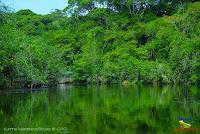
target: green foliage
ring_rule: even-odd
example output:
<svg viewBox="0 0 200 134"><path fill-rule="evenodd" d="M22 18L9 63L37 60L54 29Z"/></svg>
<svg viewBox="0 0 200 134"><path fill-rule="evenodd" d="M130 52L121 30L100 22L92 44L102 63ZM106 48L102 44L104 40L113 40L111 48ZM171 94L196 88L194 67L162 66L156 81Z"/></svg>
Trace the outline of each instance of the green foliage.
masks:
<svg viewBox="0 0 200 134"><path fill-rule="evenodd" d="M27 82L31 84L35 84L48 83L48 81L57 80L57 78L61 75L61 71L63 68L63 64L61 58L62 60L63 51L62 49L56 46L47 44L43 39L37 38L29 37L19 30L16 29L7 24L0 26L1 31L0 46L1 47L0 54L0 69L1 75L0 77L1 81L0 85L4 87L8 87L19 86L18 84L22 82L25 84Z"/></svg>
<svg viewBox="0 0 200 134"><path fill-rule="evenodd" d="M26 9L25 10L21 10L16 13L18 15L37 15L31 11L32 10Z"/></svg>
<svg viewBox="0 0 200 134"><path fill-rule="evenodd" d="M75 79L84 79L92 82L91 75L98 76L94 78L102 82L117 82L127 80L136 82L139 81L149 82L156 81L168 83L170 82L179 83L198 83L199 79L198 58L199 60L199 46L197 42L199 35L199 12L198 3L190 4L185 13L178 14L158 18L146 23L142 23L140 19L136 20L136 16L131 19L119 14L109 12L107 13L106 9L93 9L88 15L83 17L89 19L82 22L82 17L80 17L80 25L77 26L77 31L87 29L86 25L90 26L91 30L84 31L87 33L78 32L78 35L83 34L84 36L78 38L83 43L82 48L82 53L77 56L77 61L75 58L74 69ZM91 34L91 31L95 31L97 29L101 29L97 34L94 32L92 38L88 38L88 34ZM195 4L195 11L191 10ZM92 20L95 24L95 25L91 23Z"/></svg>
<svg viewBox="0 0 200 134"><path fill-rule="evenodd" d="M8 10L8 8L1 0L0 3L0 24L1 24L5 21L6 17L5 14Z"/></svg>
<svg viewBox="0 0 200 134"><path fill-rule="evenodd" d="M62 51L58 48L44 43L44 40L40 39L32 39L25 42L20 46L21 48L21 50L17 53L15 65L18 73L18 77L26 77L26 80L30 81L34 83L47 83L49 79L56 78L60 75L62 68L62 63L61 59L62 55Z"/></svg>
<svg viewBox="0 0 200 134"><path fill-rule="evenodd" d="M20 43L23 39L23 37L17 30L10 27L10 25L2 25L0 28L1 30L0 35L0 49L1 47L0 54L0 71L1 75L0 78L1 80L0 85L4 86L8 86L11 85L13 75L15 74L14 71L14 60L17 53L20 49Z"/></svg>
<svg viewBox="0 0 200 134"><path fill-rule="evenodd" d="M43 34L42 33L45 29L45 25L42 23L41 18L40 16L31 14L29 12L29 14L27 13L25 17L23 16L26 12L24 14L22 13L16 13L17 17L16 18L16 27L20 29L26 33L28 35L34 36L39 35ZM19 12L21 12L20 10Z"/></svg>
<svg viewBox="0 0 200 134"><path fill-rule="evenodd" d="M29 10L22 10L15 13L4 13L11 18L8 22L0 26L1 31L0 42L1 49L0 52L0 73L1 85L11 85L16 80L26 77L26 82L39 83L46 83L51 79L57 80L61 76L60 72L72 72L71 76L75 82L115 83L120 83L124 81L137 82L184 83L200 83L200 48L199 44L200 24L200 3L193 1L156 1L152 0L142 1L125 1L97 0L93 1L89 0L69 0L69 6L64 10L56 10L48 15L38 15ZM71 10L71 14L67 17L64 11Z"/></svg>

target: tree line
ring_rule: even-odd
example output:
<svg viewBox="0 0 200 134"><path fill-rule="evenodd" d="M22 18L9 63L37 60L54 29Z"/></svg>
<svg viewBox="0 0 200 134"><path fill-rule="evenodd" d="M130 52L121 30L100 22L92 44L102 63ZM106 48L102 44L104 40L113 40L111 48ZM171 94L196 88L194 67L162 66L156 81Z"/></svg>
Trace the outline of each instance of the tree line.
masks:
<svg viewBox="0 0 200 134"><path fill-rule="evenodd" d="M69 0L68 6L62 10L56 10L47 15L38 15L29 10L21 10L17 12L11 12L1 1L0 6L0 48L0 85L7 87L15 87L20 85L24 87L40 86L48 83L50 84L58 82L60 77L69 72L74 82L101 83L122 83L125 81L132 83L150 83L154 82L165 83L173 83L198 84L200 81L200 37L200 2L193 0L124 0Z"/></svg>

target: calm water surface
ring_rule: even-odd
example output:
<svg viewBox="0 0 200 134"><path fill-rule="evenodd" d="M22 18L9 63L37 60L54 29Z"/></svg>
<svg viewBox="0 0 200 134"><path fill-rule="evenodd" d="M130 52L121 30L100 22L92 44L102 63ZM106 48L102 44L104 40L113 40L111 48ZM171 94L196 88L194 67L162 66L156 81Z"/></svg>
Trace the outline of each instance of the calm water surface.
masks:
<svg viewBox="0 0 200 134"><path fill-rule="evenodd" d="M179 127L178 120L180 118L191 118L187 122L191 124L193 128L200 128L200 89L197 87L174 87L166 86L162 87L142 86L66 86L62 86L58 88L48 89L38 89L31 92L26 90L4 91L0 91L0 133L56 133L85 134L138 134L147 133L158 134L167 133L167 134L176 132L175 129ZM16 128L19 130L11 130L11 128ZM194 133L200 133L200 131L196 132ZM32 130L28 130L29 127Z"/></svg>

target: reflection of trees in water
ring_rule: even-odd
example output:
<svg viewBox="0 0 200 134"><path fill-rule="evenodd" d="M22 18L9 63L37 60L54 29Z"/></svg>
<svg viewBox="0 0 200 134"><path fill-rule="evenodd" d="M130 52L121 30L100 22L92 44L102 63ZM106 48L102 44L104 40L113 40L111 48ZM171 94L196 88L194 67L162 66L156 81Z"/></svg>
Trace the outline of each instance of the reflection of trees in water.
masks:
<svg viewBox="0 0 200 134"><path fill-rule="evenodd" d="M128 132L126 133L139 132L171 132L173 129L178 127L178 118L192 116L193 119L199 120L199 105L196 103L198 95L197 87L192 87L188 90L176 87L177 88L165 87L160 88L158 87L120 87L116 86L108 87L104 86L100 87L90 86L92 87L76 87L67 89L37 92L30 94L14 94L4 95L4 99L0 99L0 110L3 114L0 111L0 118L3 118L9 121L4 125L8 126L12 125L16 127L67 127L70 132L75 133L121 133ZM5 103L8 108L5 108ZM198 122L193 121L194 124Z"/></svg>

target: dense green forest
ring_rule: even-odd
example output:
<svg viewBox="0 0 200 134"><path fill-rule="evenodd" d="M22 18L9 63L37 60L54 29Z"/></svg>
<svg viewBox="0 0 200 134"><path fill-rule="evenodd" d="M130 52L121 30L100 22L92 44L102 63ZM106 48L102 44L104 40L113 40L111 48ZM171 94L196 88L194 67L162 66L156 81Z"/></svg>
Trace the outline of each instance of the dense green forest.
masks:
<svg viewBox="0 0 200 134"><path fill-rule="evenodd" d="M70 74L74 82L101 83L171 83L176 84L180 83L189 84L200 84L200 2L197 0L104 0L69 0L68 6L62 10L54 10L51 14L45 15L38 15L29 10L21 10L17 12L12 12L12 10L0 1L0 87L35 86L40 86L44 84L54 83L58 82L63 75Z"/></svg>

